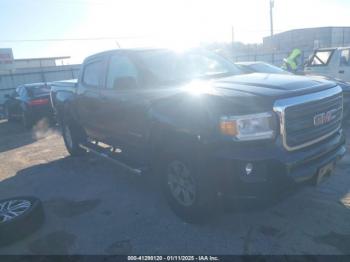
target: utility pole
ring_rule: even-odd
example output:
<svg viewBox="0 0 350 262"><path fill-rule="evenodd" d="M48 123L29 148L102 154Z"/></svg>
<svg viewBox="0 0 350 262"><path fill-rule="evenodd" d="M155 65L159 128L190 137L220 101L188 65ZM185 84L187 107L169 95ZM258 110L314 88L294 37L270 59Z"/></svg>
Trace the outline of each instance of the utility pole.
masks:
<svg viewBox="0 0 350 262"><path fill-rule="evenodd" d="M274 0L270 0L270 31L271 37L272 37L274 33L273 32L273 12L274 4Z"/></svg>
<svg viewBox="0 0 350 262"><path fill-rule="evenodd" d="M231 35L232 33L232 40L231 38L232 44L231 42L232 54L232 61L234 61L234 28L232 25L232 30Z"/></svg>
<svg viewBox="0 0 350 262"><path fill-rule="evenodd" d="M274 0L270 0L270 33L271 37L270 35L271 40L270 38L272 52L271 55L271 61L273 65L275 61L274 52L274 48L273 33L274 35L273 30L273 12L274 4Z"/></svg>

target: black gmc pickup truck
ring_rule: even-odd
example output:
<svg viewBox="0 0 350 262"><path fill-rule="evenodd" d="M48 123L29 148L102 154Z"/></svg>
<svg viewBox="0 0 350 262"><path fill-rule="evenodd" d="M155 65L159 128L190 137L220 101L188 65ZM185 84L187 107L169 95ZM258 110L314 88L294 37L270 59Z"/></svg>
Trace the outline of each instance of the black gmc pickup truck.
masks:
<svg viewBox="0 0 350 262"><path fill-rule="evenodd" d="M219 198L232 199L257 198L289 188L298 182L306 181L319 182L331 173L336 163L345 153L345 141L341 126L343 101L341 88L332 82L299 76L264 74L244 74L232 63L208 51L196 49L180 53L164 49L121 49L96 54L85 59L77 84L52 86L51 100L61 126L66 147L71 155L80 155L88 151L109 159L134 174L154 174L163 185L166 197L175 213L190 221L197 221L211 213Z"/></svg>

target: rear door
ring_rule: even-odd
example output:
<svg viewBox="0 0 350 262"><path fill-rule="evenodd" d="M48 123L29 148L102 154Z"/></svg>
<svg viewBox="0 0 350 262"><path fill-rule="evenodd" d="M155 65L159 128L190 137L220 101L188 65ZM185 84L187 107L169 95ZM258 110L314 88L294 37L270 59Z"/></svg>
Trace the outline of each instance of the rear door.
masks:
<svg viewBox="0 0 350 262"><path fill-rule="evenodd" d="M111 56L108 63L106 86L101 91L101 95L105 105L104 110L104 114L105 120L108 124L108 142L115 145L119 146L130 154L137 155L141 152L145 144L145 140L150 124L147 120L147 112L149 105L148 97L151 91L144 90L140 80L139 71L134 62L125 54L120 53Z"/></svg>
<svg viewBox="0 0 350 262"><path fill-rule="evenodd" d="M350 81L350 48L348 49L344 49L340 50L340 54L339 69L337 73L338 74L337 77L342 80L345 81Z"/></svg>
<svg viewBox="0 0 350 262"><path fill-rule="evenodd" d="M99 58L92 59L84 63L83 70L77 90L76 103L76 108L78 116L80 123L83 127L87 133L89 137L99 140L104 139L104 128L103 123L101 117L102 110L104 105L101 100L100 93L101 88L104 84L103 72L105 68L105 62L104 57L97 57Z"/></svg>

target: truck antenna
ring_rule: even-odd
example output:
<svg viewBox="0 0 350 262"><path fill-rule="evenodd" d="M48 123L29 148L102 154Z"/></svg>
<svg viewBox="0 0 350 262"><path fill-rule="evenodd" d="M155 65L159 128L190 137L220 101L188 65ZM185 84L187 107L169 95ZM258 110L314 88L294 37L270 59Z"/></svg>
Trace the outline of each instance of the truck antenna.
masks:
<svg viewBox="0 0 350 262"><path fill-rule="evenodd" d="M115 42L119 49L120 47L121 49L121 46L117 40L115 40Z"/></svg>

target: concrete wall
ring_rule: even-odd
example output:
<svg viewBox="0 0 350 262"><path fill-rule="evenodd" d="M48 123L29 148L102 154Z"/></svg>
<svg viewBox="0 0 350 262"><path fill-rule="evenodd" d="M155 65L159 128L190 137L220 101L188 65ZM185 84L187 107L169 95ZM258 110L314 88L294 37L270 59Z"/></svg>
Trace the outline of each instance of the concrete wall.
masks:
<svg viewBox="0 0 350 262"><path fill-rule="evenodd" d="M50 67L62 65L66 65L66 59L70 57L57 57L55 58L44 58L22 59L16 59L8 61L4 61L4 62L0 61L0 74L9 73L13 73L17 72L17 69L31 68Z"/></svg>
<svg viewBox="0 0 350 262"><path fill-rule="evenodd" d="M13 63L13 68L24 68L41 67L56 66L55 60L54 59L52 60L47 59L43 60L37 59L39 60L14 60Z"/></svg>

